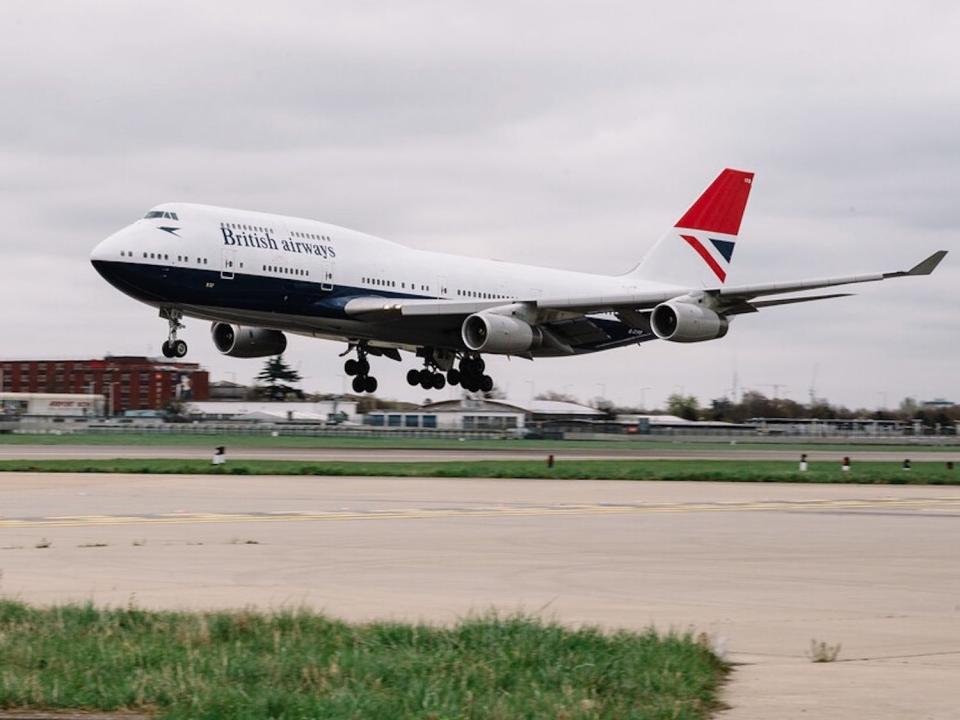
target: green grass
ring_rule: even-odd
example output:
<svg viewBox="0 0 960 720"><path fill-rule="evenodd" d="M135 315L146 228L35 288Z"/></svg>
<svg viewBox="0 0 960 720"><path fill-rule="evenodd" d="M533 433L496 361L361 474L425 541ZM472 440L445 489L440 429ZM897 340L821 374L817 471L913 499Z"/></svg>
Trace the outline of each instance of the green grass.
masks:
<svg viewBox="0 0 960 720"><path fill-rule="evenodd" d="M839 463L814 462L807 473L798 472L796 463L782 461L699 460L560 460L550 469L543 460L519 460L408 462L327 462L264 460L230 460L225 466L213 466L206 460L154 459L125 459L106 459L0 460L0 472L53 472L163 474L368 476L463 478L598 479L629 480L890 484L960 484L960 470L947 470L943 462L914 462L912 471L906 472L895 462L855 462L850 472L842 473Z"/></svg>
<svg viewBox="0 0 960 720"><path fill-rule="evenodd" d="M150 612L133 608L105 610L88 605L38 609L10 601L0 603L0 707L103 710L146 709L168 719L354 718L396 720L407 718L480 720L521 718L702 719L718 708L717 690L728 668L701 643L688 636L624 632L606 633L594 628L570 629L534 618L486 616L464 620L451 628L393 623L347 624L308 611L205 613Z"/></svg>
<svg viewBox="0 0 960 720"><path fill-rule="evenodd" d="M392 437L281 436L234 434L85 433L58 434L0 434L0 445L190 446L209 447L213 445L226 445L236 448L339 448L463 450L585 450L589 451L614 450L622 451L667 449L680 450L789 450L799 452L821 449L851 452L873 448L882 451L920 453L952 446L960 449L956 438L944 438L941 445L882 444L853 441L824 443L785 443L753 441L749 438L739 439L737 443L689 441L680 439L580 440L477 439Z"/></svg>

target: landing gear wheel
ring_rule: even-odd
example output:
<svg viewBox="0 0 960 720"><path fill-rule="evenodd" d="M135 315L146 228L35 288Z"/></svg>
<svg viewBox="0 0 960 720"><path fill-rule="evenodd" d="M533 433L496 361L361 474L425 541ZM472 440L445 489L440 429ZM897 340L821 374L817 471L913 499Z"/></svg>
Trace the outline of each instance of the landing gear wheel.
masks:
<svg viewBox="0 0 960 720"><path fill-rule="evenodd" d="M375 377L370 376L366 376L364 380L364 391L368 393L373 393L377 390L378 382Z"/></svg>
<svg viewBox="0 0 960 720"><path fill-rule="evenodd" d="M365 358L361 357L357 362L357 373L360 375L366 375L370 372L370 367L369 363Z"/></svg>
<svg viewBox="0 0 960 720"><path fill-rule="evenodd" d="M452 368L447 373L446 379L449 384L454 386L458 385L461 381L461 374L459 370Z"/></svg>
<svg viewBox="0 0 960 720"><path fill-rule="evenodd" d="M345 361L344 365L344 369L345 373L349 376L355 376L359 374L359 362L355 359L352 358Z"/></svg>
<svg viewBox="0 0 960 720"><path fill-rule="evenodd" d="M180 310L173 308L160 308L160 317L166 319L168 323L168 336L162 345L161 349L164 356L168 358L179 357L184 357L187 353L187 343L177 338L177 332L185 327L181 321L183 314Z"/></svg>
<svg viewBox="0 0 960 720"><path fill-rule="evenodd" d="M365 392L366 386L366 378L361 376L355 376L352 382L352 387L355 393L361 393Z"/></svg>
<svg viewBox="0 0 960 720"><path fill-rule="evenodd" d="M407 372L406 378L409 385L414 386L420 384L420 370L412 369Z"/></svg>
<svg viewBox="0 0 960 720"><path fill-rule="evenodd" d="M433 388L437 390L442 390L446 384L446 380L441 373L434 373L432 376L432 380Z"/></svg>
<svg viewBox="0 0 960 720"><path fill-rule="evenodd" d="M425 390L429 390L433 388L433 379L432 374L427 371L420 372L419 383L420 387Z"/></svg>
<svg viewBox="0 0 960 720"><path fill-rule="evenodd" d="M482 375L479 381L479 389L483 392L490 392L493 388L493 380L491 376L487 375Z"/></svg>

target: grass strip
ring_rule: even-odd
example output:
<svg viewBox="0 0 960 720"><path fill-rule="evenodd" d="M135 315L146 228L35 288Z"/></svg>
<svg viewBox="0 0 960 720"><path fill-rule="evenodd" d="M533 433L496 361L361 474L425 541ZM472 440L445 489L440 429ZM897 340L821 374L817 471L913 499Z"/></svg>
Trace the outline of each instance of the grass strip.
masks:
<svg viewBox="0 0 960 720"><path fill-rule="evenodd" d="M523 718L697 719L718 708L717 690L728 668L701 642L688 635L625 632L605 633L595 628L570 629L532 617L488 615L466 619L449 628L388 622L350 625L309 611L189 613L97 608L88 604L41 609L8 600L0 603L0 706L8 708L114 710L149 710L166 719L356 718L394 720L406 718L510 719Z"/></svg>
<svg viewBox="0 0 960 720"><path fill-rule="evenodd" d="M698 481L868 484L960 485L960 470L949 470L943 462L914 462L911 470L905 472L897 462L856 462L850 472L842 472L839 463L815 462L805 474L798 471L797 464L785 461L699 460L558 460L552 469L543 461L516 460L411 462L236 460L221 466L212 466L208 460L154 459L105 459L0 460L0 472L61 472L86 473L257 475L372 476L466 478Z"/></svg>
<svg viewBox="0 0 960 720"><path fill-rule="evenodd" d="M642 440L594 440L460 439L452 438L304 436L237 434L147 433L80 433L57 434L0 434L0 445L170 446L211 447L224 444L232 448L377 449L481 450L486 449L511 450L617 450L625 452L660 449L687 450L790 450L799 453L814 450L834 450L840 454L852 454L857 450L889 451L911 455L954 448L960 453L960 444L953 438L941 444L890 444L850 441L846 442L818 443L751 442L748 437L734 443L722 442L689 441L670 439Z"/></svg>

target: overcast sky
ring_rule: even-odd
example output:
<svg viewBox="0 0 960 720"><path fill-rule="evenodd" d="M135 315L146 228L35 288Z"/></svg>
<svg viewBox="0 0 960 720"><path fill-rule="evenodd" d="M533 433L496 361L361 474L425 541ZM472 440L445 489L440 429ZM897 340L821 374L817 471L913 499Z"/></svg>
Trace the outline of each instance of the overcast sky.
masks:
<svg viewBox="0 0 960 720"><path fill-rule="evenodd" d="M25 2L6 0L0 59L0 264L0 358L75 358L117 354L158 354L167 329L156 313L105 284L87 260L93 245L162 201L191 201L311 217L423 248L614 274L630 268L724 166L757 172L729 283L757 282L906 268L938 249L954 250L934 276L861 286L856 297L776 309L737 318L723 340L689 345L656 342L592 356L534 361L494 359L488 363L496 382L519 400L547 390L653 405L680 390L706 401L729 393L736 373L740 387L807 401L812 382L818 395L853 406L893 405L903 396L960 398L960 242L960 9L950 2L714 2L329 2L325 3ZM337 343L293 337L286 357L305 375L305 390L345 390ZM210 368L215 379L249 381L262 362L221 357L211 345L207 323L188 321L189 358ZM421 401L426 393L408 387L401 376L414 363L374 363L382 395Z"/></svg>

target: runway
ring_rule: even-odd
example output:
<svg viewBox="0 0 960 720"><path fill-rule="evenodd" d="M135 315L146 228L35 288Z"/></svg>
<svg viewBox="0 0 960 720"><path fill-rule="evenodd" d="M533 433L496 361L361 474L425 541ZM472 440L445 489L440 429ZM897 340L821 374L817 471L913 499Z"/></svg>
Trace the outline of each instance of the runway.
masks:
<svg viewBox="0 0 960 720"><path fill-rule="evenodd" d="M448 622L466 613L490 609L536 611L566 622L703 631L738 664L724 698L734 707L724 718L953 718L956 714L955 678L960 667L960 487L930 487L525 480L4 474L0 476L0 585L5 596L43 603L70 600L164 608L195 608L309 605L349 619L398 618ZM815 664L806 656L812 639L842 644L839 663Z"/></svg>
<svg viewBox="0 0 960 720"><path fill-rule="evenodd" d="M227 447L228 456L235 459L326 461L426 462L492 460L541 460L551 453L558 459L603 460L643 459L650 460L685 459L772 460L798 461L801 453L806 453L810 461L840 461L846 454L858 461L884 461L899 462L908 457L916 461L944 462L949 461L960 462L960 448L928 450L918 448L914 451L876 449L868 446L855 449L758 449L754 446L750 448L694 449L684 446L673 449L660 446L649 448L640 444L622 448L592 449L574 446L551 449L534 448L480 449L305 448ZM206 459L220 442L216 437L211 437L209 447L165 445L0 445L0 460L153 458Z"/></svg>

